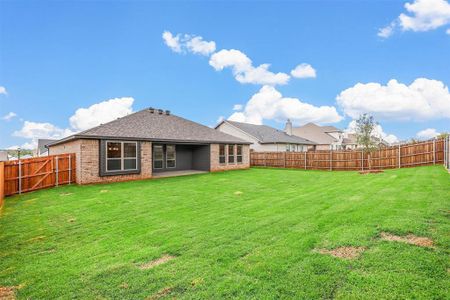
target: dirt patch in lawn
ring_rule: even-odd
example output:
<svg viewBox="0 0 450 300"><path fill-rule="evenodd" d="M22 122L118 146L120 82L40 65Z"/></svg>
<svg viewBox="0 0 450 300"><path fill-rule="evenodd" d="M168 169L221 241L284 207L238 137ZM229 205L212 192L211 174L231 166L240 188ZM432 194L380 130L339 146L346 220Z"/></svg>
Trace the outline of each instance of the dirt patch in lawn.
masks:
<svg viewBox="0 0 450 300"><path fill-rule="evenodd" d="M100 193L106 193L110 191L108 190L103 189L105 190L100 190Z"/></svg>
<svg viewBox="0 0 450 300"><path fill-rule="evenodd" d="M171 260L175 258L175 256L167 255L163 255L163 256L159 258L146 263L139 266L139 268L143 270L150 269L162 264L166 263Z"/></svg>
<svg viewBox="0 0 450 300"><path fill-rule="evenodd" d="M358 257L366 248L364 247L356 247L347 246L343 247L340 247L329 250L330 249L318 249L315 251L321 254L330 255L338 258L347 259L354 259Z"/></svg>
<svg viewBox="0 0 450 300"><path fill-rule="evenodd" d="M237 196L240 196L244 193L240 191L237 191L233 193Z"/></svg>
<svg viewBox="0 0 450 300"><path fill-rule="evenodd" d="M15 294L15 292L16 290L21 288L23 286L21 285L19 286L0 286L0 300L12 300L16 299Z"/></svg>
<svg viewBox="0 0 450 300"><path fill-rule="evenodd" d="M399 236L391 234L386 232L382 232L380 235L381 240L390 241L402 242L422 247L425 247L432 248L434 245L432 240L426 237L421 237L410 234L409 234L405 236Z"/></svg>
<svg viewBox="0 0 450 300"><path fill-rule="evenodd" d="M385 171L381 170L367 170L363 171L359 171L359 174L363 174L361 175L367 174L378 173L382 173Z"/></svg>
<svg viewBox="0 0 450 300"><path fill-rule="evenodd" d="M171 293L172 289L173 288L167 287L163 289L162 289L155 294L151 296L146 298L146 300L154 300L159 299L166 296L170 293Z"/></svg>
<svg viewBox="0 0 450 300"><path fill-rule="evenodd" d="M65 193L61 193L60 196L68 196L73 194L74 193L67 192Z"/></svg>

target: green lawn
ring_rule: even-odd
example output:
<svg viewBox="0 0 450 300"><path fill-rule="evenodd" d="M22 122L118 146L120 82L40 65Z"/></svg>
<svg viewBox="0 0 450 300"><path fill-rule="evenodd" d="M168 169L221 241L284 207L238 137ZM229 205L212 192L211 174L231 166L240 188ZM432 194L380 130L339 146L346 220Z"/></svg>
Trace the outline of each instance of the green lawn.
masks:
<svg viewBox="0 0 450 300"><path fill-rule="evenodd" d="M48 299L61 298L94 298L141 299L160 296L182 298L306 298L357 298L362 299L399 298L448 299L450 292L450 252L450 176L441 165L388 171L382 174L360 175L355 172L339 172L267 169L255 169L182 177L88 186L65 186L7 198L0 216L0 286L22 286L15 292L18 298ZM432 238L436 247L426 248L403 243L379 240L382 231L400 235L411 234ZM331 249L340 246L362 246L367 248L358 259L346 260L319 253L313 249L325 248ZM166 255L176 256L173 260L150 269L140 270L140 265Z"/></svg>

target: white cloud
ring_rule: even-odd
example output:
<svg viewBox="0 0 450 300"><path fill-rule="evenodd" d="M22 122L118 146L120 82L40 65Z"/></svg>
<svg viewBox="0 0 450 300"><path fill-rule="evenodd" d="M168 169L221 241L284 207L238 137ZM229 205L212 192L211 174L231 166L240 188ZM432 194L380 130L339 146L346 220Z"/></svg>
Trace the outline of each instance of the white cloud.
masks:
<svg viewBox="0 0 450 300"><path fill-rule="evenodd" d="M377 124L374 129L372 133L372 135L378 138L381 138L390 144L398 142L399 140L395 135L391 134L387 134L383 129L381 125ZM345 129L345 132L350 133L355 133L357 124L356 120L352 120L348 125L347 129Z"/></svg>
<svg viewBox="0 0 450 300"><path fill-rule="evenodd" d="M7 95L7 92L5 87L4 86L0 86L0 94L2 94Z"/></svg>
<svg viewBox="0 0 450 300"><path fill-rule="evenodd" d="M423 78L418 78L409 85L400 83L396 80L390 80L385 86L378 83L369 83L365 84L359 83L354 86L343 91L336 98L339 106L344 110L345 114L355 119L364 113L369 113L379 120L425 120L443 118L450 118L450 94L447 86L440 81Z"/></svg>
<svg viewBox="0 0 450 300"><path fill-rule="evenodd" d="M233 106L233 110L235 111L239 111L243 109L243 105L241 104L236 104Z"/></svg>
<svg viewBox="0 0 450 300"><path fill-rule="evenodd" d="M309 64L303 63L299 65L291 71L291 75L296 78L316 78L316 70Z"/></svg>
<svg viewBox="0 0 450 300"><path fill-rule="evenodd" d="M87 108L81 108L77 109L74 115L70 117L70 123L72 127L75 131L82 131L113 120L127 115L132 113L132 105L135 100L131 97L124 97L118 98L111 99L98 103L94 104Z"/></svg>
<svg viewBox="0 0 450 300"><path fill-rule="evenodd" d="M210 59L209 64L217 71L223 70L225 68L231 68L236 80L242 83L247 83L267 85L287 84L290 77L288 74L280 72L278 73L274 73L268 70L270 64L262 64L257 67L254 67L251 60L245 54L238 50L232 49L228 50L224 49L213 54Z"/></svg>
<svg viewBox="0 0 450 300"><path fill-rule="evenodd" d="M9 112L9 113L2 117L2 119L6 121L10 121L13 118L17 116L17 114L13 112Z"/></svg>
<svg viewBox="0 0 450 300"><path fill-rule="evenodd" d="M251 98L247 103L243 112L234 112L229 118L229 120L258 124L262 124L264 119L273 120L280 122L285 122L287 118L291 119L295 124L301 124L309 122L324 123L331 123L338 122L343 119L337 112L334 106L322 106L318 107L304 102L296 98L291 98L283 97L281 93L272 86L265 85L255 94Z"/></svg>
<svg viewBox="0 0 450 300"><path fill-rule="evenodd" d="M180 34L174 35L168 31L164 31L162 36L165 43L171 50L178 53L189 52L203 55L208 56L215 51L216 45L214 41L206 41L200 36L191 35L187 34L182 35Z"/></svg>
<svg viewBox="0 0 450 300"><path fill-rule="evenodd" d="M377 35L382 38L387 38L391 36L394 32L397 23L394 21L387 26L380 29L379 30Z"/></svg>
<svg viewBox="0 0 450 300"><path fill-rule="evenodd" d="M173 51L179 53L181 53L180 37L179 35L175 36L173 36L171 32L167 31L164 31L162 36L166 45Z"/></svg>
<svg viewBox="0 0 450 300"><path fill-rule="evenodd" d="M446 32L449 36L450 35L450 28L446 30Z"/></svg>
<svg viewBox="0 0 450 300"><path fill-rule="evenodd" d="M422 32L436 29L443 26L450 24L450 4L445 0L415 0L414 2L405 4L406 13L401 13L398 18L389 25L379 30L378 35L385 38L390 36L395 28L399 27L401 30L406 31Z"/></svg>
<svg viewBox="0 0 450 300"><path fill-rule="evenodd" d="M195 54L199 54L207 56L215 51L216 47L216 45L214 41L204 41L202 37L198 36L194 36L186 41L186 46L188 50Z"/></svg>
<svg viewBox="0 0 450 300"><path fill-rule="evenodd" d="M56 126L50 123L42 122L44 123L37 122L25 121L23 127L19 130L14 132L12 136L20 137L32 140L24 144L23 148L29 149L31 148L35 148L37 144L37 140L41 138L56 139L61 139L74 133L69 129L63 129Z"/></svg>
<svg viewBox="0 0 450 300"><path fill-rule="evenodd" d="M416 136L420 139L431 139L437 137L440 133L435 130L437 129L432 128L428 128L423 130L422 130L417 133Z"/></svg>
<svg viewBox="0 0 450 300"><path fill-rule="evenodd" d="M128 114L132 113L132 106L134 99L130 97L124 97L111 99L92 105L87 108L83 108L77 109L75 113L69 119L72 128L61 128L50 123L46 122L41 122L25 121L21 129L13 133L13 136L29 139L22 147L23 149L35 148L37 144L37 139L60 139L66 137L82 130L85 130L127 115Z"/></svg>

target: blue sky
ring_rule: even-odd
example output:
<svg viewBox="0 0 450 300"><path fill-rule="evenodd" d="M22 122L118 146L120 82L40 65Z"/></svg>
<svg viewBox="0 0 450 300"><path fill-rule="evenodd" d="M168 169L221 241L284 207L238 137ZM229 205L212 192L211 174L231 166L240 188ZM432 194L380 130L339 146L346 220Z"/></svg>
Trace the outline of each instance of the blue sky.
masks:
<svg viewBox="0 0 450 300"><path fill-rule="evenodd" d="M450 83L450 14L447 10L448 1L441 0L411 0L407 1L366 1L230 2L148 2L140 1L54 2L2 1L0 7L0 148L31 145L38 137L60 137L118 116L150 106L167 109L176 114L206 125L215 125L221 117L266 124L281 128L287 116L299 125L311 120L331 124L344 129L362 112L372 113L381 124L384 136L394 135L399 139L416 137L418 132L428 129L419 136L424 138L450 129L450 95L447 87ZM201 50L205 41L214 42L215 48L198 54L187 45L195 36L203 38L196 40ZM178 53L166 44L162 36L166 30L181 49ZM290 72L301 63L311 67L296 78ZM283 79L268 83L275 73L281 73ZM245 57L252 62L239 64ZM232 109L237 103L243 106L237 110ZM270 67L257 68L266 62Z"/></svg>

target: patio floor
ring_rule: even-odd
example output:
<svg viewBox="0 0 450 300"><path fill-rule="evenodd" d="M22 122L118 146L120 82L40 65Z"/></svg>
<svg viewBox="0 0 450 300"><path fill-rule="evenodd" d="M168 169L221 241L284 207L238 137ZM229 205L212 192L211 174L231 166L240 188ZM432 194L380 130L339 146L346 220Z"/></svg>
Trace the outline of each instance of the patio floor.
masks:
<svg viewBox="0 0 450 300"><path fill-rule="evenodd" d="M208 173L207 171L195 170L181 170L177 171L171 171L159 172L155 172L152 174L152 178L162 178L167 177L184 176L188 175L201 174Z"/></svg>

